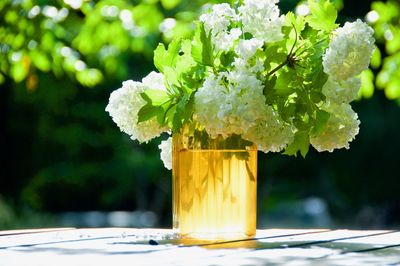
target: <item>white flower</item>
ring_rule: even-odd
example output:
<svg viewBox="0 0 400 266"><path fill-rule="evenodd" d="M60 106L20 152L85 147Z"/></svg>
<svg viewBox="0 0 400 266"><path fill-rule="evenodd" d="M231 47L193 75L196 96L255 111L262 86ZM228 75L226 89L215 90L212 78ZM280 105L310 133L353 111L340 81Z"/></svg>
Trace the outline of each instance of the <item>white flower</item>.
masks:
<svg viewBox="0 0 400 266"><path fill-rule="evenodd" d="M234 9L231 8L229 4L225 3L221 3L223 4L217 4L212 6L212 11L208 13L204 14L200 16L200 22L201 20L204 24L206 32L212 31L217 33L218 32L226 31L229 25L231 20L237 20L237 16Z"/></svg>
<svg viewBox="0 0 400 266"><path fill-rule="evenodd" d="M144 78L142 83L130 80L123 82L122 88L119 89L112 92L106 110L110 115L114 121L122 131L130 135L132 140L137 140L140 142L146 142L158 136L163 132L168 130L165 128L161 128L155 117L149 120L138 124L138 112L146 103L143 99L140 94L147 89L153 89L166 90L164 84L164 78L162 74L154 72L151 72L148 76Z"/></svg>
<svg viewBox="0 0 400 266"><path fill-rule="evenodd" d="M285 19L283 15L279 17L279 9L277 5L278 0L244 0L244 4L240 7L239 6L240 17L243 23L243 31L252 34L254 38L260 39L266 42L274 42L279 41L283 39L282 28Z"/></svg>
<svg viewBox="0 0 400 266"><path fill-rule="evenodd" d="M326 52L323 57L324 72L328 74L336 81L346 80L359 74L369 66L371 55L374 49L374 40L373 36L374 32L372 28L358 19L356 22L350 23L345 23L344 27L336 29L333 33L333 37Z"/></svg>
<svg viewBox="0 0 400 266"><path fill-rule="evenodd" d="M173 169L172 168L172 137L170 137L166 140L161 142L162 143L158 146L161 151L160 156L161 160L162 160L165 167L166 168L169 170Z"/></svg>
<svg viewBox="0 0 400 266"><path fill-rule="evenodd" d="M254 56L258 49L262 47L264 43L262 42L264 41L254 38L253 38L249 40L240 39L238 44L236 48L235 47L235 52L237 53L240 58L246 60Z"/></svg>
<svg viewBox="0 0 400 266"><path fill-rule="evenodd" d="M145 77L142 80L143 85L144 85L150 89L154 89L163 91L167 91L166 90L164 82L164 76L163 74L152 71Z"/></svg>
<svg viewBox="0 0 400 266"><path fill-rule="evenodd" d="M229 73L222 73L218 76L212 76L208 77L201 88L195 93L195 103L194 107L196 120L201 123L212 137L219 135L226 137L232 134L242 134L248 130L255 122L258 118L263 116L263 108L265 105L265 98L263 94L262 82L258 80L256 76L249 72L241 71L233 71Z"/></svg>
<svg viewBox="0 0 400 266"><path fill-rule="evenodd" d="M200 16L200 21L204 22L205 30L207 33L211 32L211 36L212 42L216 49L225 51L230 49L234 44L235 41L240 37L242 33L239 28L233 28L229 30L229 27L232 21L238 20L236 13L227 3L213 5L211 12L204 14Z"/></svg>
<svg viewBox="0 0 400 266"><path fill-rule="evenodd" d="M229 31L221 32L220 34L212 36L213 40L213 42L217 50L227 51L233 47L234 46L234 42L239 39L239 38L242 34L242 31L238 28L234 28Z"/></svg>
<svg viewBox="0 0 400 266"><path fill-rule="evenodd" d="M325 128L319 135L311 137L310 140L311 144L320 152L325 151L333 152L334 149L339 149L344 148L349 149L349 142L351 142L359 132L359 128L360 122L356 113L354 112L349 104L332 104L323 109L330 113L330 117Z"/></svg>
<svg viewBox="0 0 400 266"><path fill-rule="evenodd" d="M330 78L325 84L322 89L323 94L326 96L328 101L331 101L339 104L344 103L349 103L357 98L359 90L361 86L361 78L351 78L347 80L339 82L336 82Z"/></svg>
<svg viewBox="0 0 400 266"><path fill-rule="evenodd" d="M256 121L255 125L248 130L242 137L253 142L257 145L259 150L265 152L279 152L284 149L287 145L293 141L294 135L294 130L293 126L286 124L275 112L272 107L268 106L264 106L264 117Z"/></svg>

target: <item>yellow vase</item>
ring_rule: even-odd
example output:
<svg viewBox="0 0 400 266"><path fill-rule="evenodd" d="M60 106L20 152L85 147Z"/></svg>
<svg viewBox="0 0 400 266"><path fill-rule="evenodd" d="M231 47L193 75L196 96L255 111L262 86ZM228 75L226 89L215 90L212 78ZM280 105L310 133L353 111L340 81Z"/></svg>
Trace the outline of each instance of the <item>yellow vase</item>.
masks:
<svg viewBox="0 0 400 266"><path fill-rule="evenodd" d="M186 126L178 133L173 133L173 226L182 238L209 240L228 240L254 237L256 230L256 202L257 180L257 147L250 142L246 141L235 135L227 138L218 137L214 139L209 138L205 131L191 126Z"/></svg>

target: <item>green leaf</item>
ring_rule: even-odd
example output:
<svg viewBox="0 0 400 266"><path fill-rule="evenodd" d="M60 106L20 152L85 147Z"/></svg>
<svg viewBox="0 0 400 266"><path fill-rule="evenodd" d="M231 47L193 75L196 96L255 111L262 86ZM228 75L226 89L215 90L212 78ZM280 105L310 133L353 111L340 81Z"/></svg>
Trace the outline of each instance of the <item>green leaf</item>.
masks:
<svg viewBox="0 0 400 266"><path fill-rule="evenodd" d="M285 21L286 26L291 27L293 27L294 26L299 36L305 27L305 24L306 22L303 16L294 16L296 15L292 12L288 12L285 16Z"/></svg>
<svg viewBox="0 0 400 266"><path fill-rule="evenodd" d="M293 88L291 85L292 80L296 78L296 74L295 71L289 71L291 70L287 71L280 71L280 73L278 77L277 78L276 83L274 88L277 94L282 96L286 96L292 94L293 92Z"/></svg>
<svg viewBox="0 0 400 266"><path fill-rule="evenodd" d="M169 128L173 129L174 120L175 115L177 106L176 104L171 104L167 110L166 109L165 116L165 122L169 127ZM175 131L173 130L173 132L177 132L179 131Z"/></svg>
<svg viewBox="0 0 400 266"><path fill-rule="evenodd" d="M308 5L311 13L308 17L307 15L306 20L311 27L318 30L322 30L326 32L330 32L338 27L338 24L335 23L337 18L337 11L334 5L328 0L308 0Z"/></svg>
<svg viewBox="0 0 400 266"><path fill-rule="evenodd" d="M182 76L185 74L192 72L192 68L196 66L197 66L197 64L193 58L191 54L192 45L191 44L190 40L183 40L181 43L181 49L179 54L176 60L175 69L175 70L178 75L178 76Z"/></svg>
<svg viewBox="0 0 400 266"><path fill-rule="evenodd" d="M142 107L139 111L138 116L138 123L146 121L156 116L158 121L160 125L165 125L166 113L171 105L173 99L169 96L167 92L155 89L148 89L141 93L141 97L146 101L146 105Z"/></svg>
<svg viewBox="0 0 400 266"><path fill-rule="evenodd" d="M374 74L369 68L361 73L361 79L362 85L359 91L359 98L364 98L368 99L372 97L375 89L374 84Z"/></svg>
<svg viewBox="0 0 400 266"><path fill-rule="evenodd" d="M189 97L188 101L186 102L184 110L182 114L182 118L183 122L184 123L188 121L192 118L194 110L194 97L195 93L192 93Z"/></svg>
<svg viewBox="0 0 400 266"><path fill-rule="evenodd" d="M371 62L370 64L372 68L377 69L381 66L382 62L382 55L379 48L377 47L375 47L375 49L373 53L371 58Z"/></svg>
<svg viewBox="0 0 400 266"><path fill-rule="evenodd" d="M226 66L227 67L231 66L235 59L235 53L233 52L225 52L221 54L220 58L220 62L222 66Z"/></svg>
<svg viewBox="0 0 400 266"><path fill-rule="evenodd" d="M303 131L298 131L295 135L294 140L285 150L283 154L288 155L293 155L296 157L299 150L301 154L305 159L307 152L308 154L310 142L308 133Z"/></svg>
<svg viewBox="0 0 400 266"><path fill-rule="evenodd" d="M323 66L322 64L318 64L312 71L310 75L310 79L311 81L310 86L312 87L313 91L321 91L323 86L324 86L328 79L328 75L323 71Z"/></svg>
<svg viewBox="0 0 400 266"><path fill-rule="evenodd" d="M99 84L103 79L103 75L100 70L91 68L92 69L85 69L76 73L76 77L79 82L83 85L87 87L93 87Z"/></svg>
<svg viewBox="0 0 400 266"><path fill-rule="evenodd" d="M271 78L270 76L267 80L265 80L263 85L264 85L263 93L266 99L266 103L269 104L273 104L275 99L276 99L275 94L275 90L272 88L274 88L276 84L277 78L274 74Z"/></svg>
<svg viewBox="0 0 400 266"><path fill-rule="evenodd" d="M169 10L174 8L182 1L180 0L161 0L161 3L165 9Z"/></svg>
<svg viewBox="0 0 400 266"><path fill-rule="evenodd" d="M206 33L203 23L199 23L197 26L192 44L192 48L191 52L193 57L195 61L201 64L208 66L213 66L214 62L212 45L211 40L211 33Z"/></svg>
<svg viewBox="0 0 400 266"><path fill-rule="evenodd" d="M266 72L272 69L272 65L274 65L276 66L284 62L287 58L287 54L282 51L283 50L282 46L278 45L271 45L267 46L264 52L265 56L266 59L264 64Z"/></svg>
<svg viewBox="0 0 400 266"><path fill-rule="evenodd" d="M154 106L160 106L167 102L170 98L167 92L161 90L153 89L148 89L141 93L142 98L148 103L152 104Z"/></svg>
<svg viewBox="0 0 400 266"><path fill-rule="evenodd" d="M159 44L155 51L154 52L154 64L159 71L163 73L164 73L165 66L166 67L173 67L175 64L181 48L181 40L177 39L169 43L168 50L166 50L164 44Z"/></svg>
<svg viewBox="0 0 400 266"><path fill-rule="evenodd" d="M138 123L140 123L149 120L154 117L162 116L164 114L164 110L162 107L158 106L154 106L149 103L150 104L147 104L140 109L138 113Z"/></svg>
<svg viewBox="0 0 400 266"><path fill-rule="evenodd" d="M385 46L386 50L386 51L389 55L394 54L395 54L399 51L400 43L400 28L397 27L393 25L389 25L389 29L391 33L392 36L386 40Z"/></svg>
<svg viewBox="0 0 400 266"><path fill-rule="evenodd" d="M180 77L174 68L168 66L164 66L164 75L165 79L167 82L167 86L170 88L175 87L180 88L181 86L181 84L179 79Z"/></svg>
<svg viewBox="0 0 400 266"><path fill-rule="evenodd" d="M392 79L388 84L386 88L385 89L385 93L386 97L390 100L394 100L400 98L400 80L398 79Z"/></svg>
<svg viewBox="0 0 400 266"><path fill-rule="evenodd" d="M316 115L316 119L315 124L313 130L313 134L317 136L318 135L324 130L327 123L330 117L330 113L327 112L323 110L317 110Z"/></svg>
<svg viewBox="0 0 400 266"><path fill-rule="evenodd" d="M182 97L181 97L176 106L175 114L174 115L172 128L173 132L178 132L182 126L184 122L186 122L192 116L193 108L194 101L190 98L195 98L190 96L192 95L187 94ZM191 102L190 104L188 103Z"/></svg>
<svg viewBox="0 0 400 266"><path fill-rule="evenodd" d="M185 73L182 77L182 79L185 85L185 87L190 88L190 90L192 90L197 89L199 85L203 83L203 80L205 76L206 72L206 67L203 65L196 65L198 66L194 67L187 72L189 73Z"/></svg>
<svg viewBox="0 0 400 266"><path fill-rule="evenodd" d="M11 77L13 78L16 83L20 82L25 79L28 74L29 70L29 68L28 64L26 64L24 59L21 60L12 64L10 71Z"/></svg>
<svg viewBox="0 0 400 266"><path fill-rule="evenodd" d="M46 55L42 52L40 52L37 50L33 50L30 52L30 56L34 65L40 70L44 72L46 72L50 70L51 69L51 65L49 60Z"/></svg>

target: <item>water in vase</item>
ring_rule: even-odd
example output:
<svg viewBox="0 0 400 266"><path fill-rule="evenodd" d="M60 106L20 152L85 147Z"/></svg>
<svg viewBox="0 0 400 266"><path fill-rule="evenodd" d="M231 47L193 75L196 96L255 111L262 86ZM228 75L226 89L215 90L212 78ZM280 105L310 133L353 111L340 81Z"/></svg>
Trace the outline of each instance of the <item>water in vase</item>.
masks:
<svg viewBox="0 0 400 266"><path fill-rule="evenodd" d="M256 225L256 202L257 150L196 150L184 149L174 152L174 184L173 188L174 198L173 202L174 220L174 228L178 230L182 237L202 239L228 239L254 237Z"/></svg>

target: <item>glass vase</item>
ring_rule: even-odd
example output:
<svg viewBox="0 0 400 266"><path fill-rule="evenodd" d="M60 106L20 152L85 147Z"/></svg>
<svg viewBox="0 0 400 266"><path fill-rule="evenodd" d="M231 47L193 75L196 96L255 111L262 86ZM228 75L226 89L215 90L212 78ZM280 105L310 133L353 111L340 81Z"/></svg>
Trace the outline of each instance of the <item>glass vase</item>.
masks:
<svg viewBox="0 0 400 266"><path fill-rule="evenodd" d="M257 148L253 143L243 140L237 135L233 135L226 138L219 136L213 139L204 131L192 125L185 125L180 132L173 135L173 228L182 238L208 240L228 240L254 237L256 230L256 204L257 182Z"/></svg>

